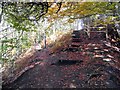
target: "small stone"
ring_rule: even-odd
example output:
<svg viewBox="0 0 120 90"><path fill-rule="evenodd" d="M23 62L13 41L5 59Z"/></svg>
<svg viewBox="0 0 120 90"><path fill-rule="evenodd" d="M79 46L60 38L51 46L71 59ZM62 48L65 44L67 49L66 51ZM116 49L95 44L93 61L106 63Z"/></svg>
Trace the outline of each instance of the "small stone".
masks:
<svg viewBox="0 0 120 90"><path fill-rule="evenodd" d="M106 58L104 59L102 60L104 61L111 61L111 58Z"/></svg>
<svg viewBox="0 0 120 90"><path fill-rule="evenodd" d="M45 86L48 87L50 85L46 84Z"/></svg>
<svg viewBox="0 0 120 90"><path fill-rule="evenodd" d="M105 51L95 50L95 52L98 52L103 53Z"/></svg>
<svg viewBox="0 0 120 90"><path fill-rule="evenodd" d="M35 47L36 50L41 50L42 49L40 44L36 44Z"/></svg>
<svg viewBox="0 0 120 90"><path fill-rule="evenodd" d="M104 51L108 51L108 49L103 49Z"/></svg>
<svg viewBox="0 0 120 90"><path fill-rule="evenodd" d="M106 82L107 85L109 85L109 82Z"/></svg>
<svg viewBox="0 0 120 90"><path fill-rule="evenodd" d="M85 50L89 50L89 48L85 48Z"/></svg>
<svg viewBox="0 0 120 90"><path fill-rule="evenodd" d="M93 48L96 49L98 49L98 47Z"/></svg>
<svg viewBox="0 0 120 90"><path fill-rule="evenodd" d="M75 80L71 80L74 82L75 82Z"/></svg>
<svg viewBox="0 0 120 90"><path fill-rule="evenodd" d="M95 55L94 58L103 58L105 56L101 55Z"/></svg>
<svg viewBox="0 0 120 90"><path fill-rule="evenodd" d="M114 58L114 57L110 55L106 55L110 58Z"/></svg>
<svg viewBox="0 0 120 90"><path fill-rule="evenodd" d="M99 84L95 83L95 87L96 86Z"/></svg>
<svg viewBox="0 0 120 90"><path fill-rule="evenodd" d="M70 85L70 88L76 88L75 84L74 86L72 82Z"/></svg>

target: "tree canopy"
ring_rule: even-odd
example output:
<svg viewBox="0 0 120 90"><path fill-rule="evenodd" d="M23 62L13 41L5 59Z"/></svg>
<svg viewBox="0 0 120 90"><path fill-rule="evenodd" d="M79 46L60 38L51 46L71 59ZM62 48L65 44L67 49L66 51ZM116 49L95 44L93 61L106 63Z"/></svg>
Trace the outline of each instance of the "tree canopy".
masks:
<svg viewBox="0 0 120 90"><path fill-rule="evenodd" d="M2 10L1 15L4 15L5 19L9 22L10 25L18 30L22 30L26 31L32 28L31 27L32 25L33 27L35 23L32 22L38 21L41 19L39 18L47 17L48 19L48 21L54 21L56 19L60 18L67 17L73 20L68 21L71 22L76 18L82 18L93 15L102 14L112 13L116 13L117 9L116 10L116 6L118 6L118 3L116 2L1 2L1 6Z"/></svg>

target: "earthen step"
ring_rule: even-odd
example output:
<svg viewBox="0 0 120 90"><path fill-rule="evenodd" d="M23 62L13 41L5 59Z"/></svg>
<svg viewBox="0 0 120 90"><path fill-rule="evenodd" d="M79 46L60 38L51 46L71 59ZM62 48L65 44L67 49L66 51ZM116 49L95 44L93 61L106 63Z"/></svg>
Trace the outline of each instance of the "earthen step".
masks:
<svg viewBox="0 0 120 90"><path fill-rule="evenodd" d="M102 48L85 48L85 51L96 52L104 52Z"/></svg>
<svg viewBox="0 0 120 90"><path fill-rule="evenodd" d="M68 48L63 51L74 52L81 51L81 49L77 47L70 47Z"/></svg>
<svg viewBox="0 0 120 90"><path fill-rule="evenodd" d="M81 42L83 41L79 38L72 38L72 42Z"/></svg>
<svg viewBox="0 0 120 90"><path fill-rule="evenodd" d="M98 52L93 52L96 54L103 55L105 53L100 51Z"/></svg>
<svg viewBox="0 0 120 90"><path fill-rule="evenodd" d="M72 34L72 36L71 34L72 38L80 38L80 35L78 34Z"/></svg>
<svg viewBox="0 0 120 90"><path fill-rule="evenodd" d="M73 44L69 46L73 47L79 47L81 45L77 45Z"/></svg>
<svg viewBox="0 0 120 90"><path fill-rule="evenodd" d="M81 31L77 30L72 32L74 33L72 34L77 33L81 33L79 32Z"/></svg>
<svg viewBox="0 0 120 90"><path fill-rule="evenodd" d="M70 44L72 45L69 46L76 47L80 47L80 43L74 43L76 42Z"/></svg>
<svg viewBox="0 0 120 90"><path fill-rule="evenodd" d="M69 65L80 64L84 61L80 60L71 60L67 59L69 60L65 59L63 60L59 60L58 62L51 64L54 65Z"/></svg>

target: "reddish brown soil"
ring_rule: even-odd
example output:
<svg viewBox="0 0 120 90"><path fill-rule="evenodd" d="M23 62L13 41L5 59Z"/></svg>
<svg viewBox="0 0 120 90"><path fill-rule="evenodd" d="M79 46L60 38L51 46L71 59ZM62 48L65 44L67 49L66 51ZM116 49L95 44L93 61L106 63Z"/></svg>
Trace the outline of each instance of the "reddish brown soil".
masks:
<svg viewBox="0 0 120 90"><path fill-rule="evenodd" d="M106 45L102 42L106 40L102 37L96 35L98 34L93 34L95 35L91 38L88 38L83 32L78 38L80 39L79 43L78 41L72 41L68 48L65 48L65 49L51 55L48 54L50 53L49 49L45 49L37 53L36 58L37 56L36 61L34 59L33 62L39 62L40 60L44 60L39 64L37 66L36 64L34 68L30 69L21 75L17 80L10 84L2 86L4 87L2 88L12 88L16 89L29 88L120 88L120 53L116 51L111 48L106 46ZM106 60L111 60L109 61L104 61ZM72 38L75 39L75 37Z"/></svg>

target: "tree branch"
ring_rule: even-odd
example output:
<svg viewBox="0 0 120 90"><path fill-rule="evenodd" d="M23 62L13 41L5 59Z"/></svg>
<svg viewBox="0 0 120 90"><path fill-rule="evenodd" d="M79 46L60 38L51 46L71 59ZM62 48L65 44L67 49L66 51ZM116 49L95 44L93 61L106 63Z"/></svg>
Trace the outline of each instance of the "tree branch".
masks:
<svg viewBox="0 0 120 90"><path fill-rule="evenodd" d="M58 3L57 2L58 8L58 9L56 13L58 13L60 11L62 4L62 2Z"/></svg>

